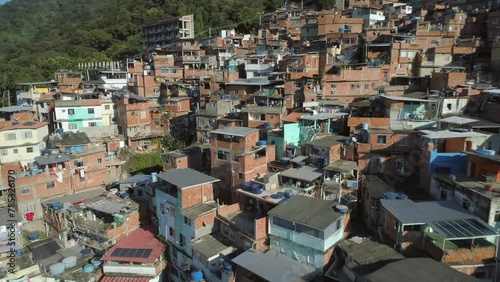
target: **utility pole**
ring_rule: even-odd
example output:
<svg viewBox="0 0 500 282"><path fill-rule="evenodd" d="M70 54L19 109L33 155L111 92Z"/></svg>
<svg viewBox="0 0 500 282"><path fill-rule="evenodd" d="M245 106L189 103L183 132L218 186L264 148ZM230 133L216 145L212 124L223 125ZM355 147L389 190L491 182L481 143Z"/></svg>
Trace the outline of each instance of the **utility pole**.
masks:
<svg viewBox="0 0 500 282"><path fill-rule="evenodd" d="M209 27L209 39L211 36L211 27Z"/></svg>

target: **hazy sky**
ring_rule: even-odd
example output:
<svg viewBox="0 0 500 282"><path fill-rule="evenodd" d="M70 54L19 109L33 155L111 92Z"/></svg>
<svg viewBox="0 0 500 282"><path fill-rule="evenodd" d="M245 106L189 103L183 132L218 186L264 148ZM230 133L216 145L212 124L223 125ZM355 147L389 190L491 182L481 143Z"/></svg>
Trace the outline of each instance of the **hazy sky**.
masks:
<svg viewBox="0 0 500 282"><path fill-rule="evenodd" d="M0 0L0 5L4 4L10 0Z"/></svg>

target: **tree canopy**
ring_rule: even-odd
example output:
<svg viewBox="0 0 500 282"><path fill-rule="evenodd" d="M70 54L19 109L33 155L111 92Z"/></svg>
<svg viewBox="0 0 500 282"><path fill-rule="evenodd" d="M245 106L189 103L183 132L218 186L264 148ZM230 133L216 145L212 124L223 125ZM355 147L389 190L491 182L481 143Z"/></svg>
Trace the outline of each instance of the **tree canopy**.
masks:
<svg viewBox="0 0 500 282"><path fill-rule="evenodd" d="M140 54L142 50L141 37L141 26L160 20L194 13L195 21L195 34L199 37L207 37L210 29L215 30L232 27L241 32L253 32L258 28L259 13L279 7L284 1L270 0L255 0L251 1L241 0L181 0L177 1L157 0L37 0L12 0L0 7L0 92L9 89L14 90L15 83L31 81L52 79L55 71L62 68L74 68L78 62L122 59L126 56Z"/></svg>

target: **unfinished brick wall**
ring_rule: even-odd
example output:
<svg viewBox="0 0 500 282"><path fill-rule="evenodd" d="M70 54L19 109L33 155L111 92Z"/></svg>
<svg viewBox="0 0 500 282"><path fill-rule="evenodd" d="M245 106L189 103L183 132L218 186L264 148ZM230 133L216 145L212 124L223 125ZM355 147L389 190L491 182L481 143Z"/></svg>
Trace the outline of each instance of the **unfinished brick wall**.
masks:
<svg viewBox="0 0 500 282"><path fill-rule="evenodd" d="M195 229L199 229L204 227L204 223L206 225L210 225L214 224L216 215L216 211L215 210L211 212L210 212L195 219Z"/></svg>
<svg viewBox="0 0 500 282"><path fill-rule="evenodd" d="M205 184L187 188L181 190L182 198L182 204L181 208L184 209L195 206L208 201L214 200L213 186L210 182L210 184Z"/></svg>

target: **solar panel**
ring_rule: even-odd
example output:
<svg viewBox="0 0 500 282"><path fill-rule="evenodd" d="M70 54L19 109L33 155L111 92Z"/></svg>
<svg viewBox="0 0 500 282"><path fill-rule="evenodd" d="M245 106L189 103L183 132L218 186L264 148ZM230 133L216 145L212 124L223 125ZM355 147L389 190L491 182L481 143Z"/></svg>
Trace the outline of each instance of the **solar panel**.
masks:
<svg viewBox="0 0 500 282"><path fill-rule="evenodd" d="M116 248L113 252L111 256L115 257L119 257L121 252L123 249L121 248Z"/></svg>
<svg viewBox="0 0 500 282"><path fill-rule="evenodd" d="M150 255L152 251L152 249L145 249L143 254L142 254L141 258L148 258Z"/></svg>
<svg viewBox="0 0 500 282"><path fill-rule="evenodd" d="M111 255L111 257L118 257L139 258L148 258L152 252L152 249L140 249L120 248L116 248Z"/></svg>

